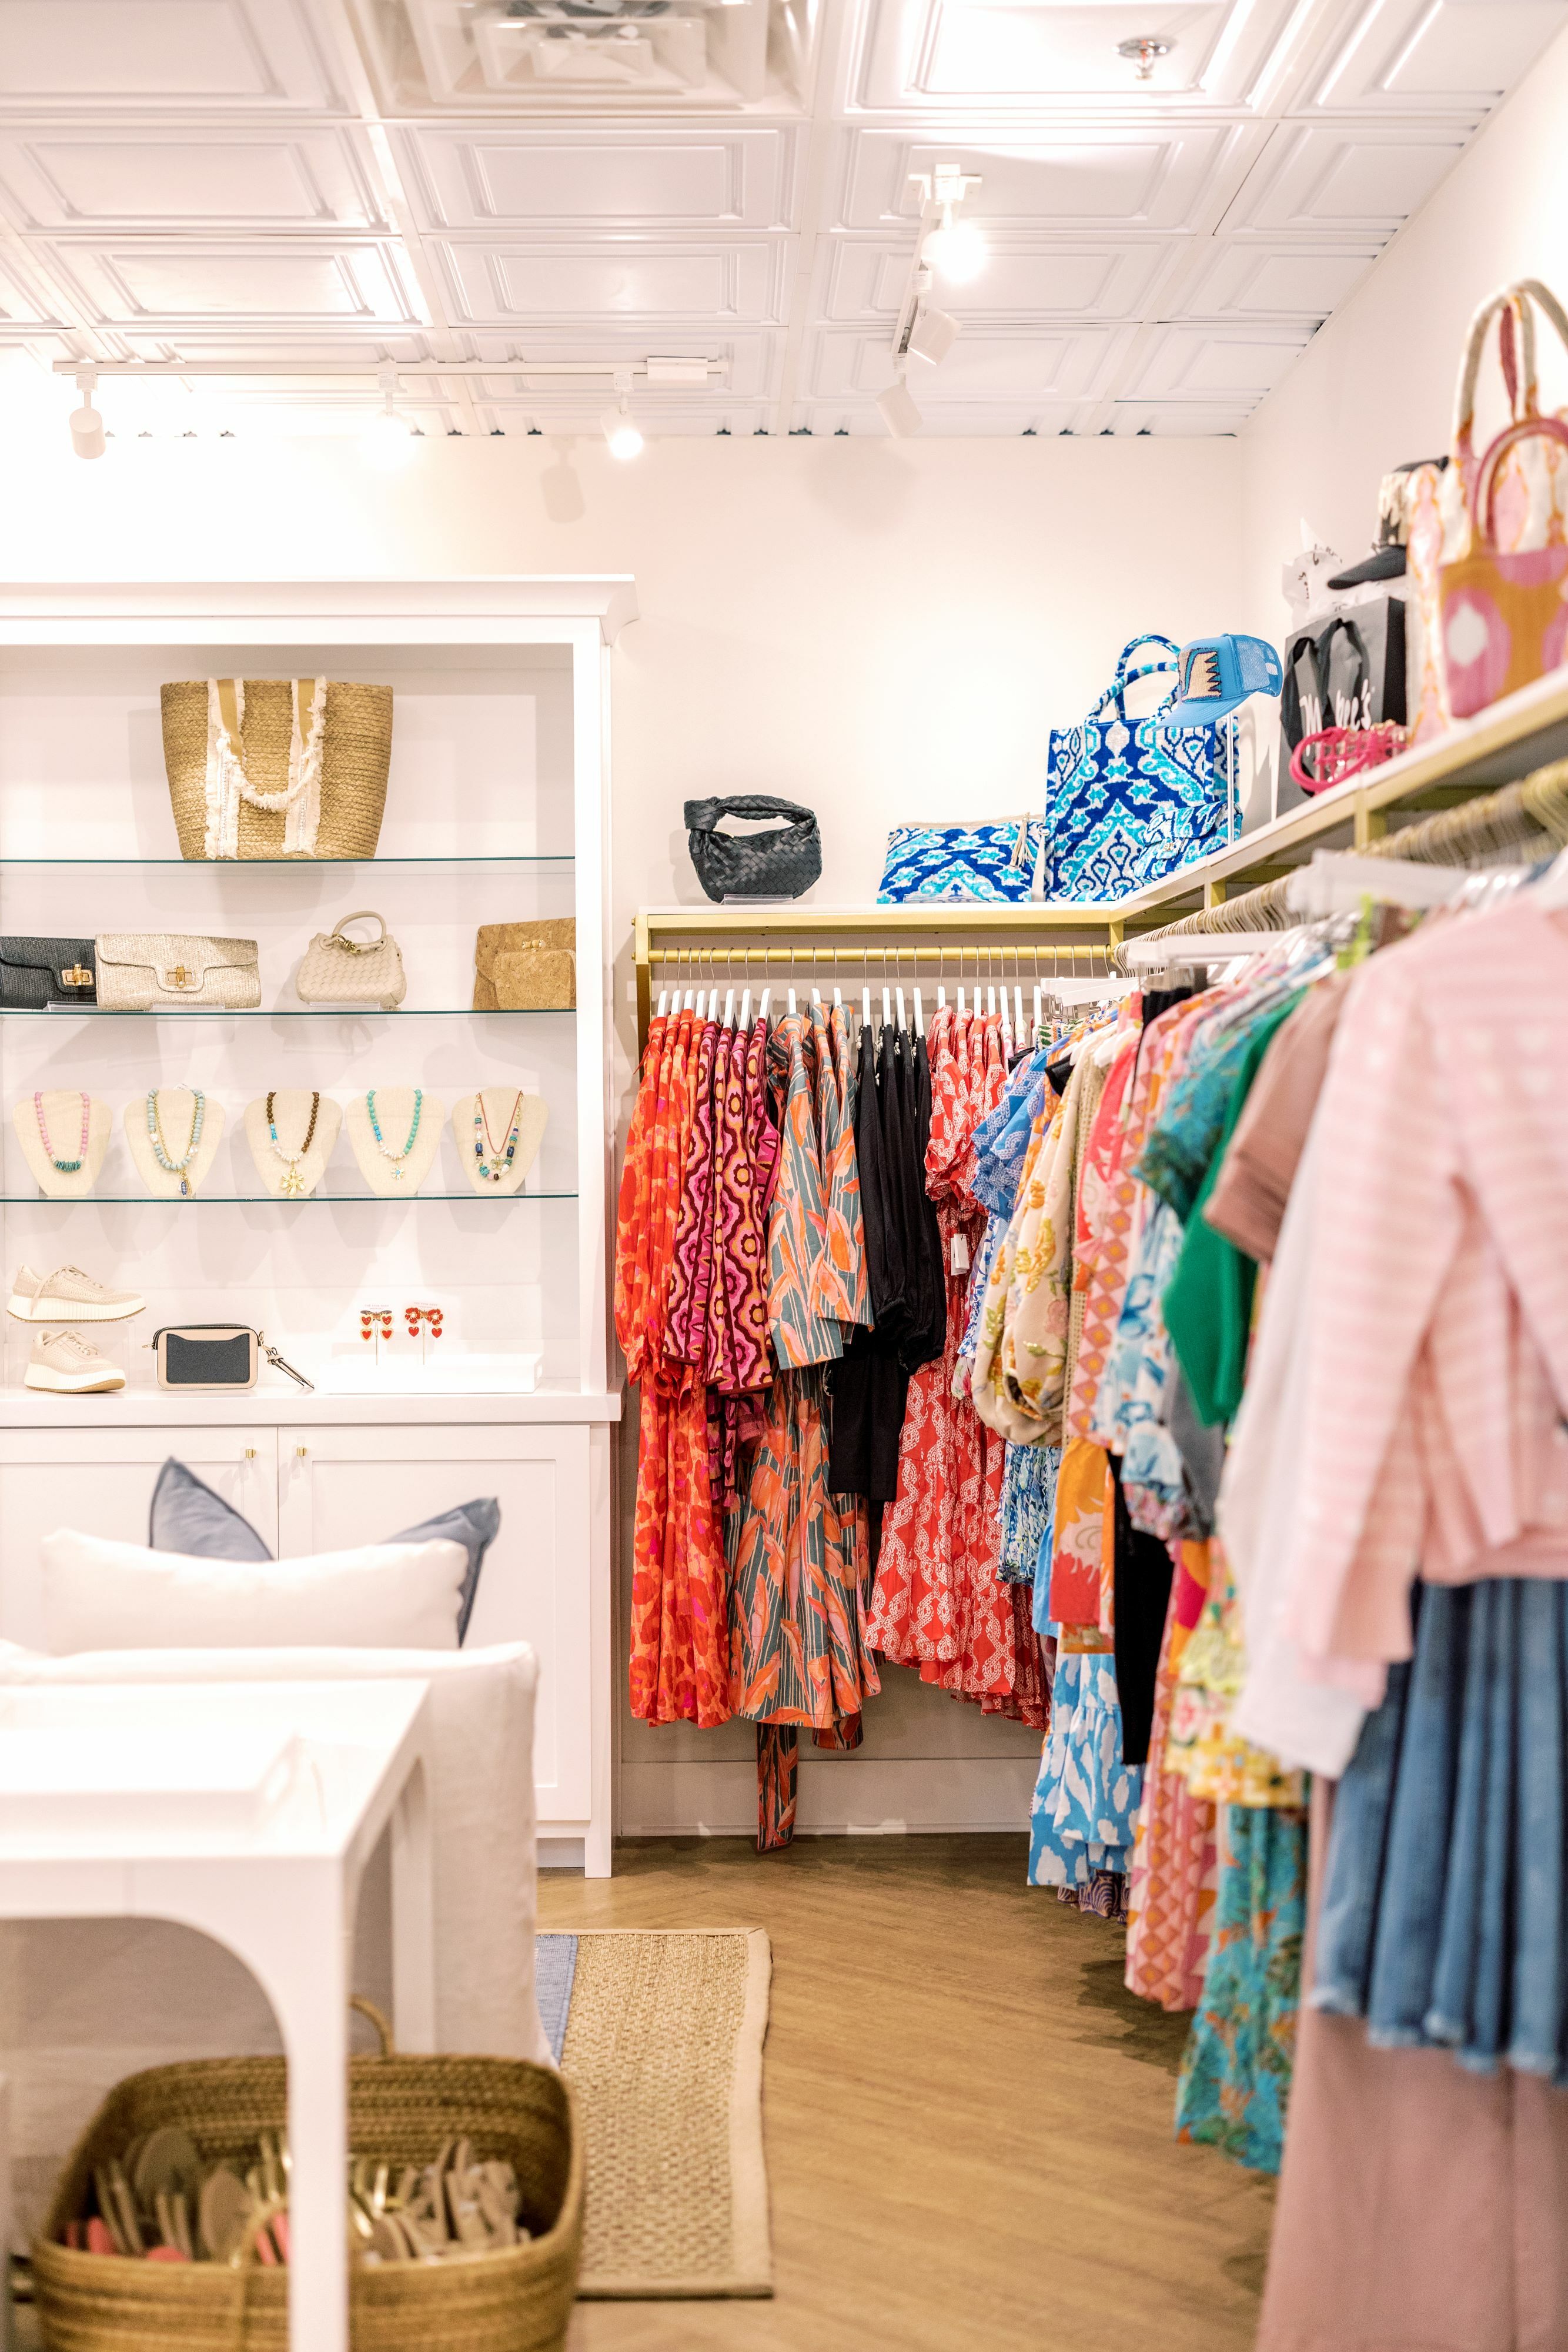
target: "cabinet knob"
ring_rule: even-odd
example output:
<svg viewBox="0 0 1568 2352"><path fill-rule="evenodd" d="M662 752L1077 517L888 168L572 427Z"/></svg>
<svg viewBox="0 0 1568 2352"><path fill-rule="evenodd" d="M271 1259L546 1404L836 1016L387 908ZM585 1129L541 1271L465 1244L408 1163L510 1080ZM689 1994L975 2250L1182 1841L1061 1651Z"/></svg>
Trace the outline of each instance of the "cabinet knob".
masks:
<svg viewBox="0 0 1568 2352"><path fill-rule="evenodd" d="M244 1458L248 1461L254 1461L256 1457L256 1449L253 1447L246 1447L244 1451Z"/></svg>
<svg viewBox="0 0 1568 2352"><path fill-rule="evenodd" d="M308 1454L308 1447L302 1444L296 1446L296 1455L299 1458L305 1458Z"/></svg>

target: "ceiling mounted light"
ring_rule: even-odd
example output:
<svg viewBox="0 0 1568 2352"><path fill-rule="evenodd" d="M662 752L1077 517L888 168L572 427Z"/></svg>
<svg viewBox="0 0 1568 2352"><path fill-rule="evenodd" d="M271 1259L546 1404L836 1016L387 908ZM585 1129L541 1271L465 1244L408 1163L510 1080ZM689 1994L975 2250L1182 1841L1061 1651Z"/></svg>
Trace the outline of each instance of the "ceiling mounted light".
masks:
<svg viewBox="0 0 1568 2352"><path fill-rule="evenodd" d="M897 438L914 437L920 433L923 423L922 415L901 375L877 397L876 405L891 435Z"/></svg>
<svg viewBox="0 0 1568 2352"><path fill-rule="evenodd" d="M382 370L379 377L384 405L370 420L363 434L366 454L372 465L389 471L406 464L413 453L415 434L408 419L398 411L396 404L397 378L395 370Z"/></svg>
<svg viewBox="0 0 1568 2352"><path fill-rule="evenodd" d="M1145 82L1152 80L1155 63L1171 53L1174 44L1155 35L1126 38L1117 45L1117 55L1136 66L1138 81Z"/></svg>
<svg viewBox="0 0 1568 2352"><path fill-rule="evenodd" d="M952 205L943 205L940 225L928 233L923 247L923 257L950 282L961 284L971 281L985 266L988 252L981 234L973 224L954 220Z"/></svg>
<svg viewBox="0 0 1568 2352"><path fill-rule="evenodd" d="M616 373L615 383L618 398L616 405L605 412L601 419L601 427L612 456L621 460L630 460L641 454L644 445L643 436L628 410L632 374L627 371Z"/></svg>
<svg viewBox="0 0 1568 2352"><path fill-rule="evenodd" d="M961 331L959 322L947 313L926 301L922 301L908 338L907 348L910 354L932 365L939 364L951 350Z"/></svg>
<svg viewBox="0 0 1568 2352"><path fill-rule="evenodd" d="M73 446L77 455L83 458L99 458L106 452L106 436L103 419L92 404L92 395L96 388L96 372L85 369L76 376L77 386L82 396L82 405L71 414L70 424Z"/></svg>

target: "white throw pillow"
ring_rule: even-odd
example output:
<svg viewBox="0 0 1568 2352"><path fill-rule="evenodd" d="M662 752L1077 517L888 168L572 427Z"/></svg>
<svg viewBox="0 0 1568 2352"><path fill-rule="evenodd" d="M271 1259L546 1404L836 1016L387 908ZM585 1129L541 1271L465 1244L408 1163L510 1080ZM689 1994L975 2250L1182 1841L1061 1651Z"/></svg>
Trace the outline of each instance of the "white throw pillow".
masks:
<svg viewBox="0 0 1568 2352"><path fill-rule="evenodd" d="M320 1646L455 1650L457 1603L468 1562L464 1547L445 1538L415 1544L377 1544L306 1558L259 1562L191 1557L61 1529L43 1538L41 1559L46 1643L53 1656L94 1650Z"/></svg>

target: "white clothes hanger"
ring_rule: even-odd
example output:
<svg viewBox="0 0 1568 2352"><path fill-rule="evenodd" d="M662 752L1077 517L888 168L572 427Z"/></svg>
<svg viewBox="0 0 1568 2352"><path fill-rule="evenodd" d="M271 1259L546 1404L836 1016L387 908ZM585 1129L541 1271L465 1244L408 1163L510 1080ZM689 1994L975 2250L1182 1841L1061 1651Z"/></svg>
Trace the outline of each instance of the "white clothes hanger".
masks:
<svg viewBox="0 0 1568 2352"><path fill-rule="evenodd" d="M664 1017L666 1013L669 992L667 989L662 989L659 995L656 1011L659 1017Z"/></svg>
<svg viewBox="0 0 1568 2352"><path fill-rule="evenodd" d="M904 992L900 986L895 992L898 1026L901 1031L907 1030L907 1023Z"/></svg>
<svg viewBox="0 0 1568 2352"><path fill-rule="evenodd" d="M758 1010L758 1016L765 1024L768 1020L771 996L770 987L763 991Z"/></svg>
<svg viewBox="0 0 1568 2352"><path fill-rule="evenodd" d="M727 993L723 1017L723 1026L727 1029L733 1028L734 1024L735 993L732 987Z"/></svg>
<svg viewBox="0 0 1568 2352"><path fill-rule="evenodd" d="M925 1019L922 998L922 992L919 987L915 986L913 994L915 1034L925 1035Z"/></svg>
<svg viewBox="0 0 1568 2352"><path fill-rule="evenodd" d="M891 1024L892 1013L889 990L884 986L882 992L882 1020L884 1027Z"/></svg>
<svg viewBox="0 0 1568 2352"><path fill-rule="evenodd" d="M743 993L740 1016L740 1028L747 1032L751 1026L750 1013L751 999L751 992L748 986Z"/></svg>

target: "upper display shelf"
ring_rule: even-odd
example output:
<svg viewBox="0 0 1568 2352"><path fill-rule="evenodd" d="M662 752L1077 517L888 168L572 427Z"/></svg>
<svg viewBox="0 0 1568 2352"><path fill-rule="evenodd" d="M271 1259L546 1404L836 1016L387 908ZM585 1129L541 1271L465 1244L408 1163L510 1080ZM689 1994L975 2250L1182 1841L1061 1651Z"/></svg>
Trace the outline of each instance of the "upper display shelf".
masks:
<svg viewBox="0 0 1568 2352"><path fill-rule="evenodd" d="M437 853L423 856L389 855L361 858L302 857L215 859L186 859L177 856L89 856L72 853L46 856L31 852L13 853L0 847L0 866L123 867L189 867L234 873L258 866L308 870L315 866L573 866L573 853L488 852L464 856Z"/></svg>

